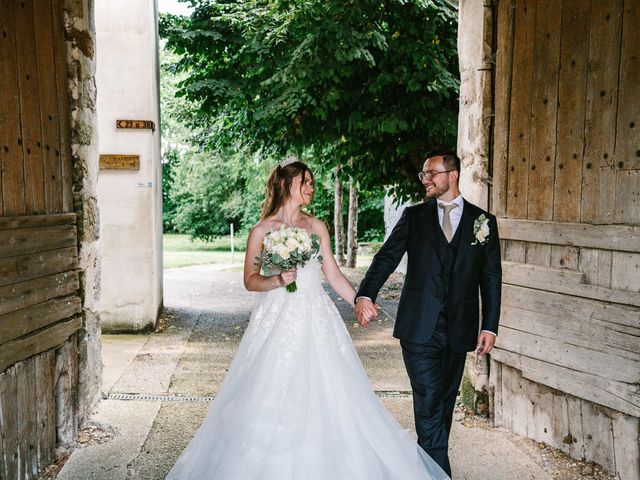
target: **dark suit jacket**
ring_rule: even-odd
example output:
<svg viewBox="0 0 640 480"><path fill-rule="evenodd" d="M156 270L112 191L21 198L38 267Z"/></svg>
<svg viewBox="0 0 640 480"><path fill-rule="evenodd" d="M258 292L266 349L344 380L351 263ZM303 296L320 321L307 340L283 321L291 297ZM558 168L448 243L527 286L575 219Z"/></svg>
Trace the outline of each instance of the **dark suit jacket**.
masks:
<svg viewBox="0 0 640 480"><path fill-rule="evenodd" d="M398 309L394 332L395 337L407 342L426 343L432 336L438 316L443 310L443 265L437 236L440 232L436 201L432 199L425 203L406 208L389 237L375 257L360 286L357 295L371 298L374 302L381 287L397 266L406 251L408 255L407 271ZM501 264L497 223L495 217L465 200L462 217L458 229L461 236L452 272L447 305L447 332L450 346L456 353L475 350L479 329L479 290L482 301L482 330L488 330L497 334L501 299ZM490 233L486 244L474 244L474 222L483 213L489 220Z"/></svg>

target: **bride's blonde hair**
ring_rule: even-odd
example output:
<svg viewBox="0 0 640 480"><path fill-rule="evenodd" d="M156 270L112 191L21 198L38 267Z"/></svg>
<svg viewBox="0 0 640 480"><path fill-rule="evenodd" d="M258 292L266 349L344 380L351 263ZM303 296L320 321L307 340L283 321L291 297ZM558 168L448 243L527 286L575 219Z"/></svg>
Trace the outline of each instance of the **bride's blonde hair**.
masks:
<svg viewBox="0 0 640 480"><path fill-rule="evenodd" d="M314 179L313 174L306 164L296 160L284 165L278 165L273 171L267 181L265 198L261 205L261 221L275 214L283 203L290 197L290 191L293 179L300 175L304 178L305 174L308 172L313 183ZM302 182L300 187L302 190Z"/></svg>

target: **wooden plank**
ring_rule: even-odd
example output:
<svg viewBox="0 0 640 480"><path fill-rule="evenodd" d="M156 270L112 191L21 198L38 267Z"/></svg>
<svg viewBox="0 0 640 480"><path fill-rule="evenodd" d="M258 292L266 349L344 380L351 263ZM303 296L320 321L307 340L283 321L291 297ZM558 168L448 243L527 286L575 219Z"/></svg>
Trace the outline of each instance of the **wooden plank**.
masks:
<svg viewBox="0 0 640 480"><path fill-rule="evenodd" d="M527 244L523 241L509 240L505 240L501 243L504 245L504 252L502 256L505 260L515 262L525 262L526 256L526 248Z"/></svg>
<svg viewBox="0 0 640 480"><path fill-rule="evenodd" d="M9 366L47 350L61 345L74 333L82 327L82 321L80 317L76 317L67 321L56 324L50 328L38 332L32 335L15 340L4 344L0 346L0 371L4 371Z"/></svg>
<svg viewBox="0 0 640 480"><path fill-rule="evenodd" d="M566 268L576 270L578 269L579 248L568 246L551 245L551 259L550 266L554 268Z"/></svg>
<svg viewBox="0 0 640 480"><path fill-rule="evenodd" d="M0 104L0 153L1 165L2 215L22 215L26 214L22 146L22 138L19 97L15 94L3 95ZM18 92L18 76L16 50L16 37L14 3L9 0L0 2L0 29L3 33L0 37L0 92Z"/></svg>
<svg viewBox="0 0 640 480"><path fill-rule="evenodd" d="M75 444L77 436L77 390L78 380L76 335L72 335L60 348L56 350L56 396L57 400L56 411L56 430L59 443L63 445L70 446Z"/></svg>
<svg viewBox="0 0 640 480"><path fill-rule="evenodd" d="M602 250L585 248L580 248L579 251L578 265L577 270L584 274L586 283L597 285L598 265L598 256L601 251Z"/></svg>
<svg viewBox="0 0 640 480"><path fill-rule="evenodd" d="M62 177L60 158L55 156L55 152L59 147L59 134L57 96L57 88L55 74L55 62L53 30L50 1L34 2L34 16L36 51L40 105L40 120L42 128L42 138L41 145L43 164L45 207L46 213L55 213L62 212Z"/></svg>
<svg viewBox="0 0 640 480"><path fill-rule="evenodd" d="M630 365L640 363L640 349L638 345L638 338L640 334L640 329L622 328L613 323L590 319L577 319L573 317L562 317L530 310L531 306L526 304L522 306L502 305L500 326L537 336L541 342L545 342L547 338L559 343L567 343L585 350L592 350L604 355L610 355L616 358L615 362L626 362ZM614 363L606 364L610 368ZM537 358L535 355L527 355Z"/></svg>
<svg viewBox="0 0 640 480"><path fill-rule="evenodd" d="M511 99L510 112L509 135L508 176L507 181L508 191L507 216L513 218L526 218L528 197L528 181L530 157L531 115L531 86L533 78L536 4L525 0L517 0L516 5Z"/></svg>
<svg viewBox="0 0 640 480"><path fill-rule="evenodd" d="M612 265L613 251L603 251L598 257L598 276L597 285L607 288L610 288L612 281Z"/></svg>
<svg viewBox="0 0 640 480"><path fill-rule="evenodd" d="M640 91L637 86L640 75L640 28L640 2L626 0L624 5L620 61L619 94L615 143L617 164L616 169L640 169ZM638 216L634 222L638 224ZM616 197L621 196L616 191Z"/></svg>
<svg viewBox="0 0 640 480"><path fill-rule="evenodd" d="M504 261L502 265L503 273L503 283L556 292L586 298L640 307L640 297L638 293L614 290L608 288L585 284L584 274L576 271L550 268Z"/></svg>
<svg viewBox="0 0 640 480"><path fill-rule="evenodd" d="M553 390L547 386L527 381L528 385L527 393L527 397L528 402L531 406L531 415L528 419L528 437L551 446L554 441L553 418L554 397Z"/></svg>
<svg viewBox="0 0 640 480"><path fill-rule="evenodd" d="M64 33L63 10L63 0L52 0L51 4L52 12L53 38L55 62L55 71L57 94L57 107L58 115L57 120L60 129L59 146L54 153L59 160L61 165L62 182L63 212L74 212L72 189L73 185L70 129L71 119L69 100L71 96L69 89L67 75L67 46Z"/></svg>
<svg viewBox="0 0 640 480"><path fill-rule="evenodd" d="M592 2L590 24L585 134L585 148L581 202L581 221L587 223L612 223L615 198L615 150L616 118L618 98L618 79L620 52L622 0L614 0L607 2Z"/></svg>
<svg viewBox="0 0 640 480"><path fill-rule="evenodd" d="M2 458L0 461L2 478L11 479L17 478L18 449L17 440L17 430L18 426L17 415L17 405L15 368L11 368L0 374L0 440L1 446L0 450Z"/></svg>
<svg viewBox="0 0 640 480"><path fill-rule="evenodd" d="M557 124L561 131L561 141L557 142L554 194L553 220L563 222L580 222L580 203L582 175L586 97L586 87L588 55L589 22L584 20L590 17L591 1L570 1L563 2L560 56L560 69L558 89L558 117Z"/></svg>
<svg viewBox="0 0 640 480"><path fill-rule="evenodd" d="M560 32L562 15L562 2L555 0L538 0L536 10L534 44L534 68L533 83L528 87L532 90L531 109L531 125L528 185L527 218L538 220L551 220L553 216L554 174L556 158L556 128L558 100L558 82L560 55Z"/></svg>
<svg viewBox="0 0 640 480"><path fill-rule="evenodd" d="M526 263L529 264L544 266L550 266L551 258L551 245L546 244L534 243L528 243L526 246Z"/></svg>
<svg viewBox="0 0 640 480"><path fill-rule="evenodd" d="M640 309L575 297L569 298L563 294L504 284L502 291L503 304L535 312L544 312L548 315L575 321L579 324L590 328L593 322L612 332L619 332L633 336L639 335L640 327ZM610 341L608 333L603 341Z"/></svg>
<svg viewBox="0 0 640 480"><path fill-rule="evenodd" d="M501 240L516 240L565 246L582 247L631 252L640 252L640 227L619 225L593 225L582 223L568 223L510 219L500 217L498 224Z"/></svg>
<svg viewBox="0 0 640 480"><path fill-rule="evenodd" d="M616 199L614 216L616 222L625 223L635 225L640 225L640 169L636 170L619 170L615 172L615 177ZM640 145L640 139L634 139L638 148ZM637 239L637 243L640 244L640 240ZM640 147L638 152L640 153Z"/></svg>
<svg viewBox="0 0 640 480"><path fill-rule="evenodd" d="M565 396L567 408L568 422L569 430L566 432L571 434L573 438L572 446L563 450L570 453L576 453L575 458L582 458L584 451L584 444L585 438L583 426L582 411L582 407L585 401L579 398L572 396Z"/></svg>
<svg viewBox="0 0 640 480"><path fill-rule="evenodd" d="M638 480L640 477L640 443L638 440L640 429L640 418L636 418L625 415L612 415L614 454L615 462L616 466L615 471L619 478L625 478L625 475L630 474L629 480Z"/></svg>
<svg viewBox="0 0 640 480"><path fill-rule="evenodd" d="M38 215L22 216L4 217L0 218L0 230L39 227L44 227L60 225L75 225L76 221L76 213L62 213L64 214Z"/></svg>
<svg viewBox="0 0 640 480"><path fill-rule="evenodd" d="M515 329L505 325L501 325L499 342L500 348L506 350L574 370L579 372L588 373L609 380L630 384L640 384L640 361L617 355L612 351L605 352L555 339L547 335L543 336ZM518 313L507 309L514 317ZM512 318L512 322L518 322ZM520 322L518 326L523 326Z"/></svg>
<svg viewBox="0 0 640 480"><path fill-rule="evenodd" d="M515 0L503 0L498 2L497 23L496 69L494 98L495 106L495 119L493 136L494 140L493 147L493 203L494 213L498 216L506 216L507 208L507 176L509 150L510 106L513 53L513 40Z"/></svg>
<svg viewBox="0 0 640 480"><path fill-rule="evenodd" d="M51 349L35 357L36 367L36 376L37 380L36 389L37 403L38 465L43 466L47 465L55 460L56 446L56 439L55 416L56 412L55 395L55 350Z"/></svg>
<svg viewBox="0 0 640 480"><path fill-rule="evenodd" d="M35 411L36 402L35 362L31 359L16 364L17 413L18 433L18 478L30 479L33 475L37 473L37 428Z"/></svg>
<svg viewBox="0 0 640 480"><path fill-rule="evenodd" d="M68 318L76 314L80 313L82 307L80 298L76 296L69 296L55 299L10 313L0 316L0 345L4 343L34 332L61 320Z"/></svg>
<svg viewBox="0 0 640 480"><path fill-rule="evenodd" d="M30 280L16 284L0 287L0 316L23 308L25 308L45 302L54 298L71 294L78 290L79 286L79 276L77 271L69 271Z"/></svg>
<svg viewBox="0 0 640 480"><path fill-rule="evenodd" d="M608 471L615 471L614 443L613 434L612 416L613 412L608 411L597 405L584 401L581 407L583 430L585 436L584 447L584 456L601 465Z"/></svg>
<svg viewBox="0 0 640 480"><path fill-rule="evenodd" d="M640 394L635 386L605 379L599 376L577 371L564 367L514 353L498 347L492 351L492 357L504 364L520 370L525 378L551 387L570 394L633 416L640 416Z"/></svg>
<svg viewBox="0 0 640 480"><path fill-rule="evenodd" d="M43 156L42 139L42 128L40 122L40 100L38 95L39 77L37 68L33 3L14 0L16 29L18 36L16 42L18 65L18 79L21 114L22 144L24 168L26 214L38 214L45 213Z"/></svg>
<svg viewBox="0 0 640 480"><path fill-rule="evenodd" d="M0 230L0 258L6 258L33 253L53 250L68 247L77 246L77 230L75 225L61 225L57 226L9 230Z"/></svg>
<svg viewBox="0 0 640 480"><path fill-rule="evenodd" d="M611 288L614 289L640 293L640 254L634 253L612 252Z"/></svg>
<svg viewBox="0 0 640 480"><path fill-rule="evenodd" d="M78 255L76 246L47 252L31 254L5 259L0 259L0 287L58 273L74 270L78 268Z"/></svg>

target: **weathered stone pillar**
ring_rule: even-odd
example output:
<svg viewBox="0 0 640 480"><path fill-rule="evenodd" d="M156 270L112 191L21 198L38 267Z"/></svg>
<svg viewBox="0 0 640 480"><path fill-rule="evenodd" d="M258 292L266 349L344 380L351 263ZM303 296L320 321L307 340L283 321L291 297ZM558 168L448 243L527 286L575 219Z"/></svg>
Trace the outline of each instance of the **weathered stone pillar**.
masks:
<svg viewBox="0 0 640 480"><path fill-rule="evenodd" d="M461 81L460 92L460 105L458 127L458 153L462 161L463 170L460 183L461 190L467 199L485 209L489 207L489 190L490 178L489 173L490 133L492 114L492 10L489 3L475 0L460 0L459 5L458 50Z"/></svg>
<svg viewBox="0 0 640 480"><path fill-rule="evenodd" d="M159 107L159 80L157 14L155 0L131 2L126 0L112 0L108 2L96 2L96 34L99 53L97 75L100 146L100 155L136 155L140 165L133 165L132 169L118 169L118 164L111 162L101 168L98 195L101 214L101 250L103 258L102 292L100 308L103 331L140 331L154 327L162 301L162 206ZM117 127L117 120L137 120L153 122L153 126L143 123L125 123Z"/></svg>
<svg viewBox="0 0 640 480"><path fill-rule="evenodd" d="M100 325L97 305L100 295L100 252L98 247L99 221L97 201L98 147L95 74L95 45L94 0L64 0L63 6L66 37L66 46L70 115L70 128L73 180L73 194L74 210L77 216L79 246L80 284L83 306L84 326L78 333L78 423L83 425L99 398L102 376Z"/></svg>
<svg viewBox="0 0 640 480"><path fill-rule="evenodd" d="M461 0L459 6L458 50L461 80L460 93L460 105L458 127L458 153L462 162L460 188L466 199L483 208L490 209L490 137L492 114L492 43L493 31L491 1ZM489 388L489 364L487 356L477 358L475 354L468 354L463 389L465 403L481 413L486 413L488 409L487 395Z"/></svg>

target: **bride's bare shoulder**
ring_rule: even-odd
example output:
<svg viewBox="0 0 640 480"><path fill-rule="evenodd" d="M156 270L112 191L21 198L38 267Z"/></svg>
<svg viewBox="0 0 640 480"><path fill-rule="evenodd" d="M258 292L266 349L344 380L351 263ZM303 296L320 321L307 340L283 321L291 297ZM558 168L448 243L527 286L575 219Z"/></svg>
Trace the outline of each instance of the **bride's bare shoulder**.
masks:
<svg viewBox="0 0 640 480"><path fill-rule="evenodd" d="M278 222L270 218L267 218L260 221L254 225L251 229L251 235L258 236L262 237L271 231L277 229L279 226Z"/></svg>
<svg viewBox="0 0 640 480"><path fill-rule="evenodd" d="M305 218L311 227L311 232L319 235L327 230L325 222L313 216L309 215L305 215Z"/></svg>

